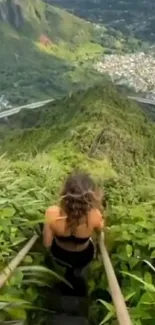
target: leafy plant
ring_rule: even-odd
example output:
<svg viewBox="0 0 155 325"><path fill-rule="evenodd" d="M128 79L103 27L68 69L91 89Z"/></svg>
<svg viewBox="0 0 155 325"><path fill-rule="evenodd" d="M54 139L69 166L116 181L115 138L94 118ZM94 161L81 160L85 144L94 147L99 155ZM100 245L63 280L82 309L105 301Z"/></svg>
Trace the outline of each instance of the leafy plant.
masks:
<svg viewBox="0 0 155 325"><path fill-rule="evenodd" d="M155 128L153 123L149 121L136 105L124 99L109 82L105 81L104 85L89 89L83 90L57 101L44 110L37 109L32 115L25 112L9 119L14 130L9 129L7 125L3 130L3 140L0 144L0 152L7 155L1 157L0 162L0 263L1 270L14 257L26 240L32 236L36 230L40 234L40 225L43 221L46 208L51 205L59 203L59 190L68 172L76 167L91 172L99 185L104 189L104 193L108 203L105 239L113 265L130 313L132 317L134 325L152 325L155 318L154 305L153 301L155 280L154 271L147 263L153 264L155 253L155 229L154 225L155 211L155 204L154 200L155 190ZM45 253L39 240L21 266L1 291L1 295L9 295L18 299L24 299L34 306L37 300L40 309L43 303L41 291L46 284L46 290L62 278L53 274L54 269L49 273L43 271ZM100 260L93 260L88 273L88 289L91 302L91 307L89 311L91 323L95 325L103 321L107 325L116 325L116 319L106 278ZM6 314L3 309L0 316L6 321ZM9 320L19 318L12 315ZM23 319L25 314L25 308L23 304ZM98 299L104 303L95 303ZM40 266L36 271L36 265Z"/></svg>

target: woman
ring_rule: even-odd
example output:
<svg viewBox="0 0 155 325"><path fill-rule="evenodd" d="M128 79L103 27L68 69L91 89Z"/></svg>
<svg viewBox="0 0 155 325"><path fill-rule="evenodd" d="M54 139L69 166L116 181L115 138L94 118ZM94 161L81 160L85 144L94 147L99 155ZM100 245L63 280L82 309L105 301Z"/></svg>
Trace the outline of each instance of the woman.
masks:
<svg viewBox="0 0 155 325"><path fill-rule="evenodd" d="M69 266L74 270L78 269L82 269L93 259L94 253L94 246L91 237L95 230L100 230L104 228L104 221L100 211L101 201L102 198L100 193L91 177L87 173L78 172L70 175L67 179L61 194L59 206L52 206L47 209L45 216L45 221L43 233L43 242L45 247L50 249L52 254L56 259Z"/></svg>

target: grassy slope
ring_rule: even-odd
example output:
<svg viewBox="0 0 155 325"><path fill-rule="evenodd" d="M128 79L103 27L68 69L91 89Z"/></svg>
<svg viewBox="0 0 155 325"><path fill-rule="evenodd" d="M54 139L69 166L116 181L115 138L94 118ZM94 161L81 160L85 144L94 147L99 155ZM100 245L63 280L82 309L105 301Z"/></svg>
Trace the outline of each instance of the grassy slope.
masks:
<svg viewBox="0 0 155 325"><path fill-rule="evenodd" d="M88 63L81 63L90 57L90 60L103 51L102 47L99 44L90 42L96 39L98 35L92 24L86 22L58 8L46 5L41 1L28 1L21 1L20 4L24 18L24 25L17 30L10 25L2 22L0 24L1 31L0 40L1 44L0 61L0 70L1 78L0 93L6 94L13 103L23 102L34 99L45 98L51 96L57 96L64 93L70 89L73 84L77 85L76 75L80 74L81 78L86 82L87 74L87 69L91 70ZM52 43L47 47L40 43L39 39L42 34L46 35ZM92 71L90 83L94 81L97 77ZM84 75L86 70L86 78ZM84 66L81 68L81 64Z"/></svg>
<svg viewBox="0 0 155 325"><path fill-rule="evenodd" d="M8 260L7 251L13 256L20 246L11 247L13 242L29 236L33 231L35 220L42 218L45 208L51 203L57 202L60 184L68 171L73 168L78 167L88 170L97 178L102 186L104 185L109 203L108 234L108 246L111 251L112 259L124 293L127 297L132 291L136 292L129 311L136 317L142 319L142 316L135 316L137 306L143 293L140 284L120 275L120 270L127 270L143 278L145 269L141 261L137 259L137 253L143 259L148 258L153 259L154 244L153 240L154 228L152 221L154 217L154 194L155 136L155 126L144 115L136 105L121 97L112 86L105 83L102 87L98 87L85 91L81 91L54 103L47 110L37 110L30 113L24 112L17 116L10 118L6 136L0 129L4 137L1 143L1 153L7 153L6 157L1 159L1 175L0 188L1 192L0 207L3 218L3 235L5 246L0 245L3 264ZM89 291L94 301L91 310L92 323L97 324L105 314L103 308L95 304L95 299L100 297L106 299L107 292L105 293L107 287L100 263L94 263L90 271L91 280L89 286ZM11 284L10 294L32 301L37 297L38 293L34 285L23 291L22 276L17 274ZM34 263L42 264L42 256L30 254ZM148 305L140 305L141 310L148 309ZM10 288L5 287L1 294L7 293ZM154 310L151 308L151 313L154 318ZM16 129L9 132L11 126ZM133 252L129 259L129 250ZM33 262L25 261L26 265ZM141 323L147 325L147 322Z"/></svg>
<svg viewBox="0 0 155 325"><path fill-rule="evenodd" d="M94 158L107 159L116 167L121 170L119 165L123 163L125 169L130 168L131 164L138 166L138 161L142 162L144 158L149 161L150 158L154 159L154 125L150 122L148 122L145 116L135 104L121 97L111 85L105 82L105 85L84 91L80 91L61 100L57 100L46 109L37 109L30 113L24 112L20 113L20 118L15 116L9 119L11 127L18 127L12 145L12 132L9 140L6 140L6 149L17 157L18 153L21 155L21 151L27 153L47 151L55 150L55 148L61 148L70 144L75 149ZM23 140L25 144L22 150ZM5 140L2 146L5 147ZM114 150L110 150L113 146ZM40 137L37 136L40 132ZM25 130L21 130L23 127Z"/></svg>
<svg viewBox="0 0 155 325"><path fill-rule="evenodd" d="M109 42L109 31L104 26L98 30L94 25L83 20L61 9L46 4L41 0L32 1L32 0L20 1L21 12L24 19L24 25L17 29L12 26L9 22L5 23L1 21L0 26L1 31L0 38L1 47L0 56L0 71L1 77L0 90L0 94L5 94L13 104L21 104L35 100L51 97L58 97L67 93L70 89L75 90L81 86L81 89L91 86L95 83L103 80L104 76L93 70L93 64L104 51L106 47L106 43ZM108 48L118 50L116 44L119 38L114 36L110 41ZM51 43L47 46L43 45L40 41L40 35L46 35L49 39ZM122 48L128 50L128 40L122 36Z"/></svg>

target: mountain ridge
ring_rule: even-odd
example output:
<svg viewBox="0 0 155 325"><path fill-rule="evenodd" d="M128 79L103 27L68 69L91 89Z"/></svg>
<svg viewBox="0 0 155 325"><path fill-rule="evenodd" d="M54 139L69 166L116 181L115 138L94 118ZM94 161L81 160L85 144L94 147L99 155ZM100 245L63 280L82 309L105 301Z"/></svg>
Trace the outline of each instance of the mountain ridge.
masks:
<svg viewBox="0 0 155 325"><path fill-rule="evenodd" d="M35 232L40 234L40 223L44 223L44 215L48 206L60 203L60 190L67 174L76 169L90 172L96 183L103 191L107 204L107 209L102 212L106 217L105 241L131 317L134 324L150 325L154 323L155 315L154 302L155 296L154 273L144 261L148 260L153 266L155 254L155 231L154 227L155 209L154 199L155 193L155 125L136 103L126 98L106 77L102 78L92 70L91 64L104 49L102 34L106 29L101 25L98 30L92 25L76 18L66 12L52 6L45 10L45 4L39 0L34 1L0 0L0 3L14 3L24 8L17 19L15 11L9 24L10 14L0 23L1 31L0 71L1 75L0 91L6 91L12 101L23 102L29 100L55 96L56 100L43 109L21 111L18 115L9 117L7 121L0 121L0 237L0 272L15 257L21 248ZM50 286L51 293L62 272L54 268L50 278L43 275L43 268L45 256L42 244L38 242L21 263L25 268L18 268L0 291L2 304L0 314L3 323L49 324L49 315L46 303L47 290ZM116 324L116 315L111 312L111 319L108 313L113 307L102 263L96 258L90 265L87 276L89 301L89 321L94 325L107 321L107 325ZM103 298L108 304L108 310L95 301ZM38 15L35 10L34 3L41 4ZM114 51L119 44L113 38L112 43ZM72 23L72 31L67 29ZM54 307L51 301L50 307L53 311ZM123 40L120 46L125 46Z"/></svg>
<svg viewBox="0 0 155 325"><path fill-rule="evenodd" d="M124 296L131 295L131 290L136 293L132 305L128 302L128 307L133 320L141 320L144 314L144 325L150 325L150 320L146 323L146 312L151 313L152 322L155 318L154 307L152 307L152 296L150 305L146 303L144 311L143 299L140 307L145 313L139 314L139 303L145 292L140 283L123 275L124 268L142 280L146 271L142 263L149 256L152 263L154 259L154 223L155 167L155 126L135 103L128 100L110 83L105 81L102 85L83 90L79 90L52 103L45 110L39 109L29 112L25 110L18 115L8 119L8 124L0 125L0 151L1 193L2 233L4 245L0 245L1 267L5 266L16 255L24 241L34 234L34 230L38 231L38 223L43 222L44 214L48 206L59 203L60 189L68 173L76 169L90 172L99 186L103 189L105 197L108 203L106 214L108 214L105 239ZM103 297L111 304L103 267L99 260L94 259L91 264L87 278L89 290L90 305L89 314L90 322L95 325L99 324L107 314L102 305L96 309L96 299ZM38 289L38 282L32 286L32 280L23 283L24 273L16 272L2 292L4 301L10 297L10 291L14 298L24 299L36 306L44 306L45 299ZM44 254L40 245L22 263L27 266L26 270L31 270L31 265L44 265ZM45 311L33 314L33 324L45 324ZM8 310L0 312L7 321L15 320L14 305L8 316ZM21 304L16 310L24 320L31 318L26 315L25 305ZM149 272L153 279L154 273ZM50 279L50 287L53 283Z"/></svg>
<svg viewBox="0 0 155 325"><path fill-rule="evenodd" d="M116 88L110 83L105 82L103 86L98 86L85 90L80 90L76 93L58 100L50 104L48 108L33 110L30 115L26 110L19 113L18 117L10 117L9 120L8 128L12 128L7 137L3 138L3 143L1 143L1 150L5 148L11 155L15 155L16 159L23 153L27 155L31 152L36 152L52 150L65 150L69 153L71 149L93 159L106 159L115 167L119 165L118 160L123 164L119 171L123 170L130 172L130 167L142 163L143 159L149 164L149 157L155 158L155 126L146 116L138 105L127 99L117 92ZM23 140L25 144L23 148ZM113 146L114 150L110 150ZM37 134L39 135L37 140Z"/></svg>

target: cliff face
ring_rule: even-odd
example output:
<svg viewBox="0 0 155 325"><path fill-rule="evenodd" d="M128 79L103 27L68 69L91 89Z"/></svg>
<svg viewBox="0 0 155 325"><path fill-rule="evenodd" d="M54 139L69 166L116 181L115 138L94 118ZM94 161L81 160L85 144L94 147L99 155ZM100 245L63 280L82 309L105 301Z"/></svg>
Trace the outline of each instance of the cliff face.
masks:
<svg viewBox="0 0 155 325"><path fill-rule="evenodd" d="M6 22L11 24L13 27L18 29L22 27L24 23L24 19L23 15L22 8L20 5L20 2L17 0L7 0L5 1L1 1L0 4L0 19L2 22Z"/></svg>
<svg viewBox="0 0 155 325"><path fill-rule="evenodd" d="M25 20L30 21L40 22L43 18L42 15L44 15L44 11L43 2L39 0L0 0L0 21L8 23L13 27L17 29L21 29L25 22Z"/></svg>

